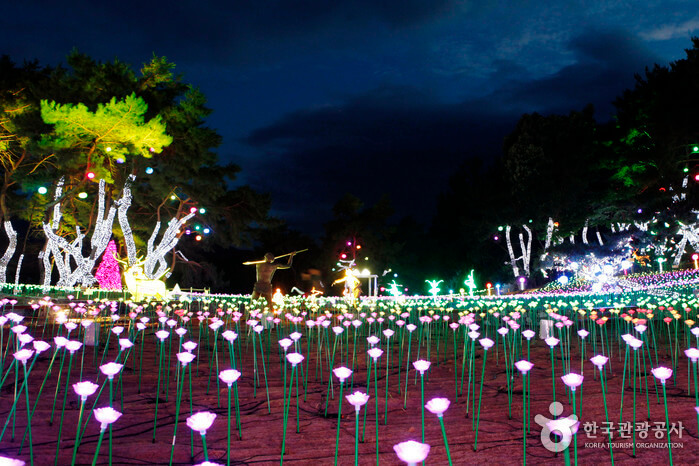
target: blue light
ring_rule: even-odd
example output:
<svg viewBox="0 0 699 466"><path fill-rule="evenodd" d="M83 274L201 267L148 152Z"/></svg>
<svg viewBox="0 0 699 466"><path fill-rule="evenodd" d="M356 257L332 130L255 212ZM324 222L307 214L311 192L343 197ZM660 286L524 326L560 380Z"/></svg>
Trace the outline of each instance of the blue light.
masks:
<svg viewBox="0 0 699 466"><path fill-rule="evenodd" d="M146 174L150 174L149 175L153 173L154 171L155 170L151 167L147 167L145 170Z"/></svg>

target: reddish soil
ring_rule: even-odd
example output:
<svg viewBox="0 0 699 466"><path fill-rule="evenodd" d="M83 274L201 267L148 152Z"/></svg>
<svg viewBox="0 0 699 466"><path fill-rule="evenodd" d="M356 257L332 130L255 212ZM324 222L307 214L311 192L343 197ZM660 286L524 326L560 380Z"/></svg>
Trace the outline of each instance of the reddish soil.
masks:
<svg viewBox="0 0 699 466"><path fill-rule="evenodd" d="M486 363L477 452L474 448L475 431L472 427L472 412L467 413L467 384L456 401L454 384L455 366L451 340L445 357L443 342L439 357L433 341L430 357L433 364L424 383L425 401L435 397L447 397L453 402L443 417L453 463L461 465L487 461L497 464L522 464L522 376L515 375L511 419L508 414L505 365L501 348L497 359L495 348L489 351ZM113 426L113 464L168 464L175 420L175 373L174 348L167 403L161 388L156 437L152 442L158 365L154 329L146 330L140 394L138 388L137 356L130 354L123 376L123 415ZM253 352L250 337L242 335L242 374L239 384L242 438L232 431L231 464L279 464L282 443L283 409L282 367L278 355L276 338L270 333L272 354L266 361L269 407L262 373L255 397L253 383ZM294 432L297 420L295 397L291 402L284 463L332 465L337 427L338 393L330 400L327 418L324 414L329 363L325 358L321 378L314 339L309 356L304 335L302 353L308 357L308 383L305 395L301 384L298 410L299 433ZM382 464L401 464L393 450L393 445L410 439L421 440L420 382L411 368L408 378L407 407L403 407L404 394L398 391L398 344L392 347L386 424L384 423L386 371L386 353L382 357L378 373L379 459ZM219 415L206 436L210 461L226 464L226 386L220 386L218 396L214 373L207 393L209 347L202 341L198 364L192 363L192 411L211 410ZM681 444L672 450L674 464L699 464L694 393L687 393L687 359L681 354L676 382L668 381L667 392L670 422L683 424L682 436L673 432L672 442ZM56 453L63 388L59 392L53 426L49 422L58 373L57 360L32 420L34 462L38 465L53 464ZM552 400L550 353L545 343L537 339L532 346L531 413L551 417L548 408ZM190 443L190 430L185 424L190 402L189 394L184 392L174 453L174 464L192 464L204 461L201 437L195 436L192 457ZM582 422L596 422L600 427L605 419L600 380L588 361L584 366ZM57 465L70 465L80 401L71 389L68 393ZM618 354L615 346L607 381L607 399L611 421L618 426L624 353ZM615 464L668 464L668 448L651 447L639 448L634 459L630 447L614 447ZM18 453L27 418L23 397L17 411L14 441L9 427L0 444L0 454L29 461L28 445ZM354 411L344 400L340 425L339 465L354 464ZM534 422L527 438L527 462L531 464L563 464L565 455L546 451L540 439L541 427ZM367 413L365 441L359 444L359 465L376 463L375 399L372 385ZM448 464L437 416L425 411L425 441L432 446L427 464ZM609 450L584 445L589 442L606 443L604 435L589 439L581 428L578 435L578 458L581 465L610 463ZM95 452L100 423L90 420L77 455L77 464L91 464ZM34 403L54 347L40 356L30 376L29 399ZM661 390L658 404L652 376L648 375L651 424L666 421ZM354 388L366 391L366 346L363 336L357 350L359 365L355 373ZM0 394L0 422L5 423L13 401L14 377L9 376ZM557 399L564 404L564 416L573 412L562 382L560 354L555 354ZM623 420L632 420L632 380L627 376ZM82 380L96 380L95 366L88 346ZM647 421L645 392L637 393L637 422ZM572 369L578 373L581 364L577 344L572 345ZM106 435L97 462L104 465L108 459L108 441ZM71 383L79 381L79 363L74 362L70 377ZM475 366L479 383L483 351L479 347ZM656 441L653 430L643 442L666 442L665 435ZM220 369L229 368L228 358L219 353ZM106 387L97 406L106 406L108 395ZM115 357L116 347L113 338L107 362ZM663 347L659 358L667 364L670 358ZM404 358L400 385L405 389L405 362ZM96 395L89 397L86 407L91 407ZM67 363L63 367L62 385L67 372ZM414 335L412 345L413 360L416 356ZM461 350L456 357L460 372ZM37 337L42 329L29 331ZM120 397L114 407L121 410ZM616 441L630 444L630 438ZM425 345L420 354L425 357Z"/></svg>

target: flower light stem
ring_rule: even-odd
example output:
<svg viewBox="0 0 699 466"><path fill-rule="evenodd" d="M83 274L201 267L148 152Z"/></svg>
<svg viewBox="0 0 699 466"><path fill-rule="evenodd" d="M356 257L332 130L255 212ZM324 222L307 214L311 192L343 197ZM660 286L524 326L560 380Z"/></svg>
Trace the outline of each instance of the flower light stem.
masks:
<svg viewBox="0 0 699 466"><path fill-rule="evenodd" d="M487 355L487 349L483 354L483 362L481 378L480 387L480 391L476 421L476 429L474 443L474 451L477 451L478 427L479 429L480 414L482 401L483 383L484 371L486 363ZM474 398L475 400L475 393ZM424 437L423 442L424 444Z"/></svg>

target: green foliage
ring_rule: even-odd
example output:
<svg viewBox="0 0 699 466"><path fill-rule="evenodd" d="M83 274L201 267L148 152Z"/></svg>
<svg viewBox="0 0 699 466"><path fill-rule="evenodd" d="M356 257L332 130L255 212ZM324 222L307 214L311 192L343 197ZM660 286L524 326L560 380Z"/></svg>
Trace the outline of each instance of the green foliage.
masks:
<svg viewBox="0 0 699 466"><path fill-rule="evenodd" d="M42 146L50 150L76 150L86 152L87 168L94 171L96 175L109 183L114 181L113 173L118 169L116 163L124 163L127 157L139 155L146 158L150 158L172 142L172 138L166 134L166 129L161 117L157 115L146 122L144 116L149 108L146 102L133 93L122 100L117 100L114 96L107 104L99 104L94 112L90 111L87 106L81 103L75 104L60 104L53 101L41 100L41 115L46 123L54 125L53 131L43 137Z"/></svg>

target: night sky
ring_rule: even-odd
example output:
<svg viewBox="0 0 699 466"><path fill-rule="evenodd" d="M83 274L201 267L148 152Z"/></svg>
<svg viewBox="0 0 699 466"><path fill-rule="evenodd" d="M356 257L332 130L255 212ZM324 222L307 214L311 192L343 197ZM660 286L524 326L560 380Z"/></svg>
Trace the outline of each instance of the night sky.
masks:
<svg viewBox="0 0 699 466"><path fill-rule="evenodd" d="M166 2L85 2L61 1L5 2L0 27L1 52L17 62L37 58L42 64L58 65L73 47L103 62L117 58L138 67L155 53L177 64L176 71L206 94L214 112L207 122L225 138L219 152L222 163L233 162L243 167L238 182L273 195L273 214L288 221L290 226L317 235L331 215L331 206L347 191L372 204L384 193L390 196L398 213L427 223L448 178L464 160L471 156L492 157L500 154L503 136L512 130L522 112L566 113L594 103L598 121L608 120L613 98L634 84L634 74L655 63L663 65L683 57L692 35L699 35L699 11L696 1L468 1L422 0L176 1Z"/></svg>

